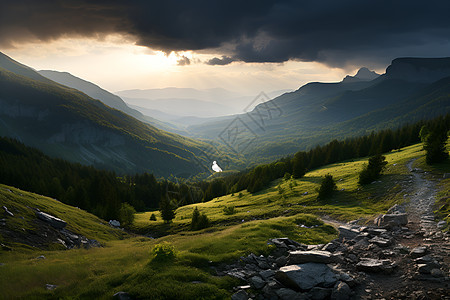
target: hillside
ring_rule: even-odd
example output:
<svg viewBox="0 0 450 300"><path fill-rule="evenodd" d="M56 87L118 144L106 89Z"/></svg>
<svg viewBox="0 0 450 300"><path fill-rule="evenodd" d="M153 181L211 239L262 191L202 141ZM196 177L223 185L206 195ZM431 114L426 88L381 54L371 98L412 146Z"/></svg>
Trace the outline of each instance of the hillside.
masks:
<svg viewBox="0 0 450 300"><path fill-rule="evenodd" d="M135 297L142 298L152 297L166 299L173 298L186 299L203 298L228 299L233 292L233 288L242 282L229 276L216 275L241 256L245 257L251 253L267 256L275 248L266 241L280 237L288 237L298 242L308 244L326 243L336 237L336 230L320 221L315 215L327 220L337 219L343 221L358 219L360 224L364 224L396 203L405 204L416 187L411 181L411 174L407 166L413 162L412 168L423 168L432 173L430 179L439 184L440 194L448 192L448 180L440 180L442 173L450 171L448 164L430 168L423 164L423 152L419 144L386 154L388 167L381 179L373 184L363 187L357 185L357 173L367 160L363 159L337 163L309 172L302 179L276 180L267 189L255 194L250 194L245 191L215 199L209 202L179 208L173 225L163 224L158 212L138 213L134 228L152 234L159 232L172 234L159 238L138 237L121 240L103 239L104 247L98 248L48 251L34 250L0 251L1 272L7 276L0 276L0 285L5 297L43 297L60 298L69 295L73 297L110 297L118 291L124 291ZM56 207L63 207L56 201L44 198L2 185L0 192L3 201L12 195L19 206L17 218L4 215L7 224L11 224L23 214L25 205L45 209L71 223L71 214L80 210L73 208L65 208L68 212L63 216ZM320 178L327 173L332 174L337 181L339 191L328 201L318 201L316 189L319 185ZM151 261L149 253L153 245L167 243L176 248L176 259L163 262ZM193 207L198 207L212 222L212 228L199 231L189 231ZM358 283L363 294L370 281L361 277ZM235 207L235 214L225 214L223 207ZM157 221L148 221L151 213L157 214ZM365 278L380 280L368 273ZM35 200L50 201L45 206ZM9 241L3 238L2 243L9 247ZM53 289L46 289L46 284L55 285ZM40 255L46 256L43 260L34 259ZM14 206L13 202L7 202L7 206ZM410 286L421 286L419 282Z"/></svg>
<svg viewBox="0 0 450 300"><path fill-rule="evenodd" d="M85 164L91 164L123 173L148 172L164 176L186 172L194 175L202 169L202 163L209 165L209 159L202 154L209 145L205 143L160 130L150 125L143 123L88 96L81 92L52 82L24 66L15 63L13 70L18 73L26 74L27 77L12 72L0 66L0 135L15 138L50 155ZM30 72L37 80L28 77Z"/></svg>

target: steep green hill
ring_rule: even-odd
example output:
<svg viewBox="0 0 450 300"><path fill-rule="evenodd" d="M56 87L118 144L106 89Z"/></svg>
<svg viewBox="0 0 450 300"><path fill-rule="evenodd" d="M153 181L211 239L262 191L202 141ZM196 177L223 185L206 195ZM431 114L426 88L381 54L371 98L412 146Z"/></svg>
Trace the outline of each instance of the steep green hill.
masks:
<svg viewBox="0 0 450 300"><path fill-rule="evenodd" d="M79 91L51 82L23 65L15 64L12 72L0 66L0 135L16 138L26 144L43 150L46 154L85 164L91 164L120 172L136 173L146 171L165 176L182 173L197 174L201 169L203 163L208 165L212 162L202 154L209 145L205 143L160 130L155 127L141 122L90 97ZM8 59L8 66L12 64ZM37 78L32 80L31 75Z"/></svg>

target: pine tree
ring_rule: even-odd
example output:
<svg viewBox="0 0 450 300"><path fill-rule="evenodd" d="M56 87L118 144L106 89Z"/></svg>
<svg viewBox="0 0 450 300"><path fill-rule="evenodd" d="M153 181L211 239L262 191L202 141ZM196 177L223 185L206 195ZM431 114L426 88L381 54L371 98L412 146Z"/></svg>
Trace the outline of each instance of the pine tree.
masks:
<svg viewBox="0 0 450 300"><path fill-rule="evenodd" d="M372 182L380 177L381 173L385 167L387 163L384 156L380 154L377 154L369 158L369 162L361 172L360 171L359 178L359 183L362 184L367 184Z"/></svg>
<svg viewBox="0 0 450 300"><path fill-rule="evenodd" d="M175 204L171 200L166 197L164 197L161 201L159 210L161 214L162 219L166 222L164 223L169 223L175 218L176 212L175 213L176 208Z"/></svg>
<svg viewBox="0 0 450 300"><path fill-rule="evenodd" d="M421 129L419 134L421 139L424 144L424 149L426 152L426 163L431 164L440 162L448 158L449 155L446 149L446 144L448 137L446 130L442 127L437 126L431 130L427 126L423 126Z"/></svg>
<svg viewBox="0 0 450 300"><path fill-rule="evenodd" d="M321 183L321 185L318 192L319 192L318 198L321 199L325 199L331 196L336 189L337 191L337 187L332 175L328 174L326 174Z"/></svg>
<svg viewBox="0 0 450 300"><path fill-rule="evenodd" d="M304 154L303 152L300 152L296 153L293 159L293 177L297 179L300 178L305 175L305 171Z"/></svg>

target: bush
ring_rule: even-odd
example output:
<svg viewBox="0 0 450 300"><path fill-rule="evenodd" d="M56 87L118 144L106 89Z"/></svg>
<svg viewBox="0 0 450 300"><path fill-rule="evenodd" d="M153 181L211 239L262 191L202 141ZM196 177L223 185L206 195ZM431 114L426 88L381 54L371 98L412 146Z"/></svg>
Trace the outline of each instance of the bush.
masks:
<svg viewBox="0 0 450 300"><path fill-rule="evenodd" d="M156 215L153 213L152 213L149 219L151 221L157 221Z"/></svg>
<svg viewBox="0 0 450 300"><path fill-rule="evenodd" d="M209 227L210 223L208 218L204 213L200 213L197 207L196 207L193 212L191 224L191 230L198 230L203 229Z"/></svg>
<svg viewBox="0 0 450 300"><path fill-rule="evenodd" d="M337 188L336 184L331 174L326 174L321 183L321 185L318 192L319 192L318 198L320 199L324 199L330 197Z"/></svg>
<svg viewBox="0 0 450 300"><path fill-rule="evenodd" d="M136 212L136 211L133 206L132 206L127 203L122 203L121 207L119 211L119 220L122 225L123 226L127 226L132 224L134 220Z"/></svg>
<svg viewBox="0 0 450 300"><path fill-rule="evenodd" d="M161 262L166 262L174 259L176 255L174 246L169 243L165 242L164 243L158 244L157 244L152 248L151 253L152 257L152 261Z"/></svg>
<svg viewBox="0 0 450 300"><path fill-rule="evenodd" d="M285 176L282 178L286 181L290 179L291 179L291 174L287 172L283 175Z"/></svg>
<svg viewBox="0 0 450 300"><path fill-rule="evenodd" d="M381 173L385 167L387 163L385 160L385 157L380 154L370 157L368 165L360 172L359 177L359 184L368 184L379 178L381 175Z"/></svg>
<svg viewBox="0 0 450 300"><path fill-rule="evenodd" d="M234 206L225 206L223 210L224 214L227 215L232 215L236 213L237 212Z"/></svg>

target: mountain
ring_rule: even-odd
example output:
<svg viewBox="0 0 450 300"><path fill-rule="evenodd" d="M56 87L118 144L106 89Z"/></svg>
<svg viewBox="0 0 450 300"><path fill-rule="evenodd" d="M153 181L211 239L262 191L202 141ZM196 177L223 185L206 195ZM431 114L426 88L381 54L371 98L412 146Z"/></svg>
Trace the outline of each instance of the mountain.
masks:
<svg viewBox="0 0 450 300"><path fill-rule="evenodd" d="M81 91L92 98L99 100L106 105L121 111L139 120L168 131L179 133L183 133L183 131L171 124L159 121L159 120L143 114L136 110L131 108L119 97L107 91L92 83L77 77L67 72L60 72L49 70L41 70L37 73L55 82Z"/></svg>
<svg viewBox="0 0 450 300"><path fill-rule="evenodd" d="M252 140L245 148L247 155L258 161L264 161L292 153L301 149L306 149L334 138L343 138L363 134L374 128L396 127L409 122L409 118L413 116L415 121L419 118L431 118L449 111L449 97L445 77L450 76L450 58L425 59L417 58L399 58L392 61L385 74L378 76L364 69L356 74L362 78L355 80L345 80L335 83L308 83L294 92L284 94L269 101L261 103L248 113L208 121L201 124L189 126L187 130L197 137L215 138L234 148L239 147L237 141ZM223 135L237 124L241 125L237 130L241 135L232 139L233 145ZM363 79L374 78L373 80L361 80ZM380 125L374 120L380 120Z"/></svg>
<svg viewBox="0 0 450 300"><path fill-rule="evenodd" d="M354 76L347 75L343 80L343 82L347 82L366 81L370 81L375 79L379 77L380 75L373 71L371 71L367 68L365 67L361 67Z"/></svg>
<svg viewBox="0 0 450 300"><path fill-rule="evenodd" d="M203 168L203 164L210 165L210 159L201 154L209 145L205 143L164 131L136 119L104 104L79 91L54 82L42 76L30 68L2 55L0 67L0 135L15 138L27 145L35 147L49 155L88 165L93 165L123 173L150 172L160 176L184 173L195 174Z"/></svg>

